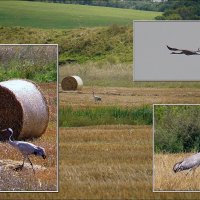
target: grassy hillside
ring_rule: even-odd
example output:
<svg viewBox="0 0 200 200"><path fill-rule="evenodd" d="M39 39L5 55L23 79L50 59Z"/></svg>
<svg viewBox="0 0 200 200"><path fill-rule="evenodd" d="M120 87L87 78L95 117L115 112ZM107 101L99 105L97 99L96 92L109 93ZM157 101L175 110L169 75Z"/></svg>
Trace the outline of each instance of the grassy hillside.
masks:
<svg viewBox="0 0 200 200"><path fill-rule="evenodd" d="M111 24L128 25L132 24L132 20L139 20L146 19L144 20L153 19L162 13L157 12L137 11L139 10L123 9L91 6L73 5L66 4L46 3L39 2L21 1L1 1L0 12L0 26L15 26L30 27L45 28L49 29L54 28L63 29L83 27L87 27L106 26Z"/></svg>
<svg viewBox="0 0 200 200"><path fill-rule="evenodd" d="M113 63L118 62L132 62L133 53L132 49L133 39L132 27L124 26L120 26L115 25L107 27L89 28L84 28L68 30L52 29L54 30L42 29L29 28L15 27L0 27L0 43L4 44L8 43L13 44L27 43L28 44L40 43L45 44L50 43L55 44L59 44L59 49L60 57L59 59L60 63L70 62L81 63L89 61L106 60Z"/></svg>

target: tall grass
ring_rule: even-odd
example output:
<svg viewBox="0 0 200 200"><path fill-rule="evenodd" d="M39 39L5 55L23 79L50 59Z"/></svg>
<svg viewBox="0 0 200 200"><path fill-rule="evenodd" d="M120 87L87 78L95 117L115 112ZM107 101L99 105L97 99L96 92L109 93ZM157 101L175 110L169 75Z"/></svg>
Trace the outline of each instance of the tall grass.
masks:
<svg viewBox="0 0 200 200"><path fill-rule="evenodd" d="M106 59L106 62L104 61L89 62L82 64L70 64L64 65L59 68L59 79L61 82L63 78L69 75L75 75L75 74L79 76L83 79L84 83L84 85L88 86L121 87L131 87L138 88L142 87L153 88L200 88L200 83L198 82L134 82L133 79L133 64L129 63L121 63L117 61L117 58L114 59L116 60L112 60ZM122 52L121 56L125 55Z"/></svg>
<svg viewBox="0 0 200 200"><path fill-rule="evenodd" d="M1 47L0 45L0 81L7 80L13 78L21 78L33 80L39 82L49 82L56 81L57 79L57 47L55 46L38 46L28 45L22 46L18 45L14 46L15 45L10 45L6 46L2 45Z"/></svg>
<svg viewBox="0 0 200 200"><path fill-rule="evenodd" d="M170 153L164 154L160 153L158 154L154 154L154 190L157 191L198 191L200 190L200 186L199 182L200 174L199 175L200 170L198 167L195 172L188 172L188 170L180 172L174 173L173 168L174 164L181 161L186 157L191 155L195 153L188 153L168 154ZM188 199L195 199L194 194L192 198L192 196ZM182 199L186 199L186 197L184 198L179 198ZM186 177L187 172L188 174ZM178 193L173 193L176 194ZM197 199L200 197L196 198Z"/></svg>
<svg viewBox="0 0 200 200"><path fill-rule="evenodd" d="M121 124L127 124L132 125L137 124L148 125L152 124L152 110L151 108L146 106L139 108L130 108L108 107L99 107L79 109L74 109L70 106L66 106L59 109L59 126L64 127L76 127L94 125L100 125Z"/></svg>

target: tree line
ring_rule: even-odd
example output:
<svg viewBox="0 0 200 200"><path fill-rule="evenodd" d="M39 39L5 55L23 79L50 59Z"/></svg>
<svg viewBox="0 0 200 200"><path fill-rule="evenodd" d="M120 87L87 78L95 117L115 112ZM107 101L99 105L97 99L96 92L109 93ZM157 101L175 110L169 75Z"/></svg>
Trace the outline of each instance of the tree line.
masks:
<svg viewBox="0 0 200 200"><path fill-rule="evenodd" d="M156 17L156 19L161 20L199 20L200 18L200 1L198 0L189 0L191 1L185 0L175 0L177 1L172 0L168 0L165 4L164 8L163 12L164 11L163 15L161 16Z"/></svg>

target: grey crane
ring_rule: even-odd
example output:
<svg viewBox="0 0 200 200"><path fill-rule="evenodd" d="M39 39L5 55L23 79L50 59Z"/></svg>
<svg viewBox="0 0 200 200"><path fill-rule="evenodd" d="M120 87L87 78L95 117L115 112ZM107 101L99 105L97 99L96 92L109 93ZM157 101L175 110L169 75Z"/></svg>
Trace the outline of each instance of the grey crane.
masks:
<svg viewBox="0 0 200 200"><path fill-rule="evenodd" d="M93 95L95 103L96 102L101 101L101 97L95 95L93 90Z"/></svg>
<svg viewBox="0 0 200 200"><path fill-rule="evenodd" d="M196 168L200 166L200 153L196 153L198 154L195 154L184 159L180 162L176 163L173 167L173 170L175 173L178 172L185 170L189 170L189 172L187 174L192 170L194 170L193 173L196 169Z"/></svg>
<svg viewBox="0 0 200 200"><path fill-rule="evenodd" d="M44 160L46 158L46 154L44 148L40 147L28 142L22 141L14 141L11 139L13 135L13 130L10 128L8 128L1 131L6 131L10 133L9 141L8 141L10 145L11 145L15 148L19 150L23 156L23 161L22 165L20 165L14 170L22 170L23 166L24 168L24 163L26 159L29 161L32 167L34 173L35 175L35 169L34 171L33 165L29 157L29 155L33 154L33 155L37 156L41 156Z"/></svg>
<svg viewBox="0 0 200 200"><path fill-rule="evenodd" d="M184 54L188 56L191 55L200 55L200 49L199 47L197 51L186 50L184 49L180 49L169 47L167 44L167 48L172 51L174 51L170 53L173 54Z"/></svg>

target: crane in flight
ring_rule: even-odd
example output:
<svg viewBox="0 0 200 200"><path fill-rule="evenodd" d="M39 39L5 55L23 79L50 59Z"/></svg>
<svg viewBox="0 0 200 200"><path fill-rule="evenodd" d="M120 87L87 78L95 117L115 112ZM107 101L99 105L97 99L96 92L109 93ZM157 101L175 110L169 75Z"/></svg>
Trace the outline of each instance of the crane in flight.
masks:
<svg viewBox="0 0 200 200"><path fill-rule="evenodd" d="M184 54L188 56L191 55L200 55L200 49L199 47L197 51L186 50L184 49L180 49L169 47L167 44L167 47L171 52L172 50L171 54Z"/></svg>

